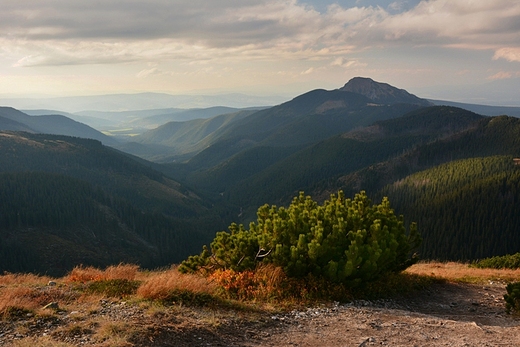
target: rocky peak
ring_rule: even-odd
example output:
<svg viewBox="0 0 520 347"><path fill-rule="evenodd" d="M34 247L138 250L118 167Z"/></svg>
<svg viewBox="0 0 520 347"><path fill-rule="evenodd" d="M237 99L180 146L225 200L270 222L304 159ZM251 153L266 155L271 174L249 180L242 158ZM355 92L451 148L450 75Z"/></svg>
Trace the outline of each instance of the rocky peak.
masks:
<svg viewBox="0 0 520 347"><path fill-rule="evenodd" d="M403 89L399 89L386 83L377 82L369 78L354 77L339 90L357 93L369 98L375 102L373 103L384 104L393 104L400 103L415 104L425 106L431 106L432 104L427 100L419 98Z"/></svg>

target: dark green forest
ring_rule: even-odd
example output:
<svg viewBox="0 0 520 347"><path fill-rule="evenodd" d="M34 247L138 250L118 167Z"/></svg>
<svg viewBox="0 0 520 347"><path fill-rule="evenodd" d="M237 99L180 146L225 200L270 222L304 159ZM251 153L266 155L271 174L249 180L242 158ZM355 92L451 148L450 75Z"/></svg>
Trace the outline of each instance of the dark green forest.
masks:
<svg viewBox="0 0 520 347"><path fill-rule="evenodd" d="M423 240L420 250L421 257L428 259L470 260L515 253L520 251L520 166L514 164L512 156L493 156L460 160L438 166L434 168L411 175L384 188L380 194L389 197L395 209L418 223Z"/></svg>
<svg viewBox="0 0 520 347"><path fill-rule="evenodd" d="M190 254L190 244L194 249L197 244L197 231L186 221L172 219L158 213L146 213L130 204L124 199L112 196L84 181L62 175L38 172L0 173L0 271L29 271L54 275L60 274L70 269L71 264L78 264L104 266L111 263L126 262L135 263L145 267L155 267L168 265L176 259L182 259Z"/></svg>

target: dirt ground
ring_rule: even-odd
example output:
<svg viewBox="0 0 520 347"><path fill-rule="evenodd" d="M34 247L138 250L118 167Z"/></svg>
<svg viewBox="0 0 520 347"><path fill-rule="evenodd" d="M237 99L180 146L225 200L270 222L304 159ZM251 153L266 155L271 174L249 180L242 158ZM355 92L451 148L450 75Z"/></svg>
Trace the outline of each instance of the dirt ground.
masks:
<svg viewBox="0 0 520 347"><path fill-rule="evenodd" d="M491 282L485 285L457 284L453 283L437 284L427 290L408 297L374 302L360 301L349 304L334 304L330 306L291 312L283 315L271 316L263 323L228 331L224 328L219 338L212 337L205 341L203 337L185 345L198 346L245 346L249 347L288 346L310 347L315 346L353 346L357 347L382 346L520 346L520 321L505 312L505 303L503 299L505 292L505 284ZM163 341L163 346L181 346L172 342Z"/></svg>
<svg viewBox="0 0 520 347"><path fill-rule="evenodd" d="M503 298L506 287L502 284L491 283L487 285L451 284L438 284L429 290L413 296L385 302L359 302L348 305L336 306L323 313L308 311L302 315L297 313L280 318L280 322L276 328L260 337L244 342L244 346L387 346L520 346L520 322L513 317L505 313L505 304Z"/></svg>
<svg viewBox="0 0 520 347"><path fill-rule="evenodd" d="M325 306L280 314L233 312L223 312L201 308L197 309L173 307L156 309L115 300L100 300L99 307L82 311L66 312L44 319L34 317L14 322L0 322L0 346L45 346L44 341L59 341L69 346L118 346L122 347L139 346L153 347L164 346L234 346L253 347L276 346L352 346L356 347L387 346L520 346L520 320L506 313L504 299L505 287L503 283L490 282L484 285L452 283L438 283L428 289L409 296L390 300L360 301L348 304L333 303ZM35 338L40 344L20 344ZM120 335L117 339L110 334Z"/></svg>

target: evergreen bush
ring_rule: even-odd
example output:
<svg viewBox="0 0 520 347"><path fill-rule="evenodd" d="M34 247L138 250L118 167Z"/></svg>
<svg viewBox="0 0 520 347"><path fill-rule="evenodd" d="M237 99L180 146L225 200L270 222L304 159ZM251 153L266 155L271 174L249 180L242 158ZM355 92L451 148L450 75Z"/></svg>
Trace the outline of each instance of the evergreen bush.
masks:
<svg viewBox="0 0 520 347"><path fill-rule="evenodd" d="M330 199L320 205L302 192L292 202L288 208L265 205L258 209L256 222L251 223L248 231L243 225L231 224L228 232L218 232L209 249L205 247L200 255L191 256L180 265L179 270L185 272L201 269L212 272L218 269L230 269L236 271L253 270L259 262L271 264L281 267L288 277L302 278L309 275L321 277L331 282L355 285L365 281L373 280L386 273L401 271L416 261L416 256L411 256L412 251L419 245L420 240L415 223L411 223L407 232L403 217L396 217L387 198L383 198L379 205L373 205L363 190L352 199L346 199L342 191L336 195L331 195Z"/></svg>
<svg viewBox="0 0 520 347"><path fill-rule="evenodd" d="M517 315L520 311L520 282L512 282L514 283L509 283L506 287L507 294L503 295L506 302L506 309L507 313L517 313Z"/></svg>
<svg viewBox="0 0 520 347"><path fill-rule="evenodd" d="M498 256L482 259L472 264L473 267L480 268L506 269L516 269L520 268L520 253L516 253L511 255L510 254L502 256Z"/></svg>

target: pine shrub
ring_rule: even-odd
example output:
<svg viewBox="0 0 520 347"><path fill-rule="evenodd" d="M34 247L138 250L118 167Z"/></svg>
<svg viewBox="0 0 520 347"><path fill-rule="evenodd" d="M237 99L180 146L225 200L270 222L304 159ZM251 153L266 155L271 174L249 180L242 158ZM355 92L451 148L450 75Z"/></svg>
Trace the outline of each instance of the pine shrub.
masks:
<svg viewBox="0 0 520 347"><path fill-rule="evenodd" d="M514 283L509 283L506 287L507 294L503 295L506 302L506 311L509 313L516 313L516 314L520 313L520 282L512 282Z"/></svg>
<svg viewBox="0 0 520 347"><path fill-rule="evenodd" d="M520 253L516 253L511 255L498 256L482 259L471 265L477 268L481 268L504 269L516 269L520 268Z"/></svg>
<svg viewBox="0 0 520 347"><path fill-rule="evenodd" d="M205 247L200 255L190 257L181 264L179 270L185 272L201 270L211 273L217 270L248 271L254 270L259 263L270 264L281 268L289 278L304 278L310 275L335 283L347 284L351 286L376 279L385 273L401 271L417 260L411 253L419 245L420 240L415 223L411 223L409 230L406 230L404 219L395 215L387 198L383 198L381 204L373 205L363 190L352 199L346 199L341 191L337 195L333 195L321 205L302 193L295 197L288 208L265 205L258 209L256 222L251 223L248 231L243 225L231 224L228 232L218 232L209 249Z"/></svg>

